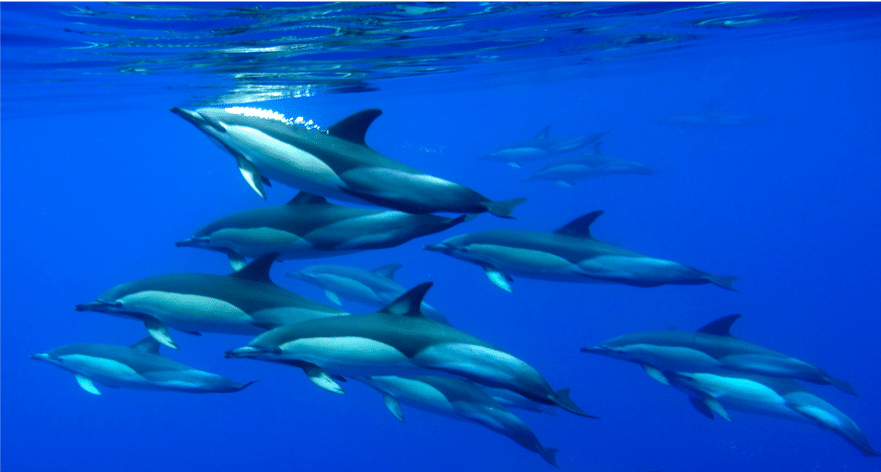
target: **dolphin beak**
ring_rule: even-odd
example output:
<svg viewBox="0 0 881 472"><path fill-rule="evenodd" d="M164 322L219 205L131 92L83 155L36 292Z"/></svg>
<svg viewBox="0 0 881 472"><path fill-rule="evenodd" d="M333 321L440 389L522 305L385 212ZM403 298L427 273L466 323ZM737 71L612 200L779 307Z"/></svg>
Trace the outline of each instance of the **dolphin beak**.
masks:
<svg viewBox="0 0 881 472"><path fill-rule="evenodd" d="M255 357L262 354L269 352L270 351L253 346L245 346L240 348L239 348L228 351L224 353L224 357L228 358Z"/></svg>
<svg viewBox="0 0 881 472"><path fill-rule="evenodd" d="M208 127L210 127L221 133L225 133L226 129L223 125L215 120L196 112L176 107L171 107L170 111L194 125L198 128L203 130Z"/></svg>
<svg viewBox="0 0 881 472"><path fill-rule="evenodd" d="M197 245L197 239L192 237L184 240L178 241L175 244L176 247L193 247Z"/></svg>
<svg viewBox="0 0 881 472"><path fill-rule="evenodd" d="M580 352L586 353L599 354L603 354L611 350L603 346L592 346L594 347L589 347L581 348Z"/></svg>
<svg viewBox="0 0 881 472"><path fill-rule="evenodd" d="M97 300L90 302L79 304L74 307L75 311L87 311L106 312L110 312L112 308L121 308L122 304L119 302L112 302L104 300L98 299Z"/></svg>
<svg viewBox="0 0 881 472"><path fill-rule="evenodd" d="M51 358L48 354L44 353L39 353L41 354L31 354L28 356L32 359L37 360L47 361Z"/></svg>
<svg viewBox="0 0 881 472"><path fill-rule="evenodd" d="M441 243L439 244L428 245L424 246L425 250L436 252L447 253L453 248L445 243Z"/></svg>

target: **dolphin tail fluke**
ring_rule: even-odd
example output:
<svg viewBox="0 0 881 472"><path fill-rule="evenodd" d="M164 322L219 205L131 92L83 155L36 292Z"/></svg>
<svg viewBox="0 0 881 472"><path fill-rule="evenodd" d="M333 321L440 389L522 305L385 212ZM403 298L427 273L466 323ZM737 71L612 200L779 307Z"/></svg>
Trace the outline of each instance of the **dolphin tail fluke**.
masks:
<svg viewBox="0 0 881 472"><path fill-rule="evenodd" d="M528 199L524 197L512 199L492 202L487 202L483 204L488 211L494 215L504 218L513 219L511 215L514 208Z"/></svg>
<svg viewBox="0 0 881 472"><path fill-rule="evenodd" d="M545 461L554 466L559 468L556 462L556 455L559 450L552 448L548 448L540 446L540 449L537 451Z"/></svg>
<svg viewBox="0 0 881 472"><path fill-rule="evenodd" d="M741 279L736 276L722 276L708 275L704 278L711 283L723 288L734 291L738 292L740 291L733 287L733 282Z"/></svg>
<svg viewBox="0 0 881 472"><path fill-rule="evenodd" d="M237 392L242 390L264 379L266 377L261 377L261 378L248 382L242 385L243 386L237 389L233 392Z"/></svg>
<svg viewBox="0 0 881 472"><path fill-rule="evenodd" d="M596 419L600 419L599 417L593 416L586 413L571 400L569 396L570 390L569 388L565 388L556 392L551 400L560 407L574 414L585 417Z"/></svg>
<svg viewBox="0 0 881 472"><path fill-rule="evenodd" d="M859 396L859 395L848 382L839 379L829 378L829 383L833 386L847 393L854 395Z"/></svg>

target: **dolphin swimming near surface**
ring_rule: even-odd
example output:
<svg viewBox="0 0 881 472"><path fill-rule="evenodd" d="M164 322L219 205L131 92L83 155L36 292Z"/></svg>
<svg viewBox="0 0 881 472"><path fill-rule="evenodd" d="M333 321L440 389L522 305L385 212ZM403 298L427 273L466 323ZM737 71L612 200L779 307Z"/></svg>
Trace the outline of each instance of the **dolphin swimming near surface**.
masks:
<svg viewBox="0 0 881 472"><path fill-rule="evenodd" d="M557 466L555 456L558 450L544 447L526 424L479 388L470 382L461 379L430 376L398 377L393 376L352 377L374 388L382 394L387 408L397 419L403 422L404 418L401 403L427 412L456 419L477 423L495 432L508 437L524 447L541 455L543 459L552 465Z"/></svg>
<svg viewBox="0 0 881 472"><path fill-rule="evenodd" d="M425 317L419 309L423 297L432 284L428 282L415 287L378 312L370 314L324 319L315 319L273 329L258 336L246 346L226 352L225 357L251 358L276 362L288 360L309 362L331 375L360 377L375 376L449 375L463 377L476 383L508 389L537 402L557 405L580 416L589 416L570 400L568 388L554 392L543 376L530 365L497 347L469 334Z"/></svg>
<svg viewBox="0 0 881 472"><path fill-rule="evenodd" d="M558 138L549 136L551 125L544 127L533 139L518 142L498 148L477 159L505 162L511 167L520 168L522 163L551 157L557 154L578 150L600 139L612 130L569 138Z"/></svg>
<svg viewBox="0 0 881 472"><path fill-rule="evenodd" d="M636 162L600 153L601 142L596 142L590 152L572 158L568 158L552 162L534 171L532 175L523 181L550 180L563 187L571 187L575 185L576 181L602 175L623 174L654 175L660 171Z"/></svg>
<svg viewBox="0 0 881 472"><path fill-rule="evenodd" d="M263 184L273 180L317 195L360 203L366 202L410 213L431 213L435 212L476 213L488 212L510 219L512 208L526 200L522 198L503 201L493 201L469 188L422 172L378 153L366 144L365 135L371 123L381 114L381 110L369 109L356 113L322 131L302 126L274 111L245 107L201 108L194 111L176 108L170 110L203 131L210 139L235 157L242 175L255 192L265 199Z"/></svg>
<svg viewBox="0 0 881 472"><path fill-rule="evenodd" d="M100 395L95 383L114 388L127 388L155 390L177 391L191 393L227 393L240 391L255 382L239 383L219 375L199 370L168 359L159 354L159 343L150 336L128 347L102 344L83 343L67 345L53 349L45 353L30 355L32 359L44 361L75 374L78 384L89 393Z"/></svg>
<svg viewBox="0 0 881 472"><path fill-rule="evenodd" d="M354 267L338 265L314 265L293 273L286 273L287 277L295 278L316 285L322 289L329 300L338 305L342 305L340 297L353 301L381 308L389 304L408 290L394 279L394 273L403 266L399 264L391 264L372 270L367 270ZM420 308L422 313L429 318L443 323L450 324L439 311L423 301Z"/></svg>
<svg viewBox="0 0 881 472"><path fill-rule="evenodd" d="M730 315L713 321L695 332L668 330L628 334L614 338L590 348L582 348L582 352L598 354L650 366L663 371L710 373L724 375L758 374L778 378L791 378L824 385L832 385L846 392L856 395L854 389L846 382L833 377L819 367L800 359L759 346L731 335L730 327L742 315Z"/></svg>
<svg viewBox="0 0 881 472"><path fill-rule="evenodd" d="M197 247L226 253L234 269L240 269L246 262L246 258L255 258L271 252L278 252L280 260L328 257L365 250L395 247L417 237L440 232L470 219L475 215L461 215L455 219L431 214L414 214L392 210L350 207L331 204L323 197L301 192L285 205L250 209L222 217L197 230L191 237L176 243L177 247Z"/></svg>
<svg viewBox="0 0 881 472"><path fill-rule="evenodd" d="M731 422L727 409L743 412L778 417L815 425L839 435L859 450L865 456L881 456L872 446L865 435L851 418L792 379L742 373L721 375L716 374L661 371L647 366L646 371L652 378L686 393L695 409L712 420L717 415Z"/></svg>
<svg viewBox="0 0 881 472"><path fill-rule="evenodd" d="M761 119L751 115L743 114L725 114L717 109L716 103L712 103L699 110L689 112L669 115L655 122L680 128L698 128L731 127L749 125L761 122Z"/></svg>
<svg viewBox="0 0 881 472"><path fill-rule="evenodd" d="M241 270L225 276L186 273L159 275L121 284L105 292L94 301L77 305L76 311L93 311L142 321L152 337L169 348L178 349L169 332L168 327L193 334L205 332L251 335L257 335L271 328L314 318L342 316L348 313L301 296L275 285L269 277L269 270L277 254L271 253L256 259Z"/></svg>
<svg viewBox="0 0 881 472"><path fill-rule="evenodd" d="M593 238L589 226L604 212L595 211L579 217L551 233L528 230L505 229L480 231L452 237L439 244L425 246L426 250L443 253L482 266L491 282L504 290L511 292L512 276L559 281L589 283L616 283L644 287L652 287L667 284L694 285L711 283L733 291L732 283L738 277L713 275L680 263L642 255Z"/></svg>

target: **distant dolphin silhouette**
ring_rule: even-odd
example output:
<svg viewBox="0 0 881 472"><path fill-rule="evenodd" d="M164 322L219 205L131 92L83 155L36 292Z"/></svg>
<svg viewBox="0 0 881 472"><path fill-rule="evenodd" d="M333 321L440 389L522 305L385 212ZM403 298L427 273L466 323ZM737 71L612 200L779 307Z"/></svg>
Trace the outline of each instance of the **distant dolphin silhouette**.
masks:
<svg viewBox="0 0 881 472"><path fill-rule="evenodd" d="M754 116L743 114L726 114L718 110L715 102L699 110L685 113L669 115L656 121L656 123L668 125L683 128L735 127L740 126L749 125L761 122L762 120Z"/></svg>
<svg viewBox="0 0 881 472"><path fill-rule="evenodd" d="M551 137L549 133L551 125L544 127L533 139L518 142L497 148L478 159L505 162L512 167L519 168L522 163L551 157L557 154L578 150L600 139L612 130L569 138L563 138Z"/></svg>
<svg viewBox="0 0 881 472"><path fill-rule="evenodd" d="M580 156L558 160L548 164L534 171L532 175L523 181L550 180L563 187L573 187L577 181L603 175L624 174L653 175L660 171L636 162L600 153L601 142L597 142L590 151Z"/></svg>

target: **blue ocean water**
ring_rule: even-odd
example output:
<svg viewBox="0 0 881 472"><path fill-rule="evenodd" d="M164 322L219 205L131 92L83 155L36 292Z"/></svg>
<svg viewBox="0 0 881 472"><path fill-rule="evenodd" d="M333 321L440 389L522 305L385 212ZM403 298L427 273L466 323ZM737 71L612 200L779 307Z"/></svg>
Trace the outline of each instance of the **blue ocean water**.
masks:
<svg viewBox="0 0 881 472"><path fill-rule="evenodd" d="M129 345L147 334L140 322L71 310L116 284L166 272L229 273L229 263L217 253L173 246L205 223L230 212L287 202L298 191L275 183L265 203L245 184L230 157L168 108L246 104L312 120L323 128L366 107L384 110L367 134L367 144L393 159L471 187L496 200L528 196L509 221L485 214L461 226L396 247L326 259L281 262L272 271L276 284L323 302L321 289L282 275L316 263L346 264L367 269L401 262L397 279L407 287L433 280L427 299L458 327L505 349L535 366L555 388L571 387L573 401L602 420L518 412L546 447L558 448L559 468L574 471L879 471L881 459L864 457L839 436L807 424L732 411L732 422L700 416L682 393L651 380L635 365L578 351L623 333L675 328L689 331L727 314L741 313L734 335L812 362L854 385L860 397L815 384L808 387L856 421L876 447L881 446L881 330L879 188L881 177L881 6L874 3L696 3L186 4L1 4L2 64L2 450L6 470L408 470L515 471L551 470L539 456L484 428L403 407L408 420L401 424L387 412L377 391L349 382L345 397L318 390L296 368L222 357L222 352L246 344L248 337L206 333L198 337L175 332L180 351L162 350L166 357L243 382L266 378L239 393L202 395L103 388L100 398L84 392L69 373L29 360L28 355L77 341ZM619 285L563 283L517 278L511 294L494 287L478 267L421 248L456 234L490 228L552 229L598 208L606 212L592 227L595 237L639 252L685 263L715 274L740 276L735 293L711 285L641 288ZM613 129L604 139L604 152L663 169L657 176L601 176L567 189L550 182L521 182L540 162L517 168L476 158L501 145L531 138L548 124L560 138ZM671 126L660 119L710 109L745 122ZM346 309L365 314L375 309L350 303Z"/></svg>

